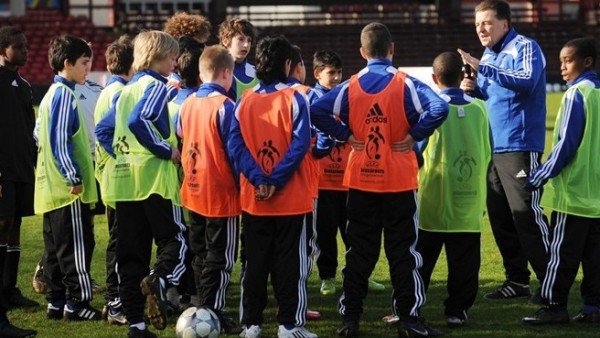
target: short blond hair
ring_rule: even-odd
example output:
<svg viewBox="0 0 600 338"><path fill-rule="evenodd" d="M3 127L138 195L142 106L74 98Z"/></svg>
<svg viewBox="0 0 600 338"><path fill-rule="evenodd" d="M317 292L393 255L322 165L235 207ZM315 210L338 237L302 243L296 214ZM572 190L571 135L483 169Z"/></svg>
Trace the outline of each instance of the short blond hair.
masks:
<svg viewBox="0 0 600 338"><path fill-rule="evenodd" d="M148 69L154 62L163 60L171 55L178 56L179 48L177 41L173 37L166 33L154 30L143 32L137 35L134 41L134 59L132 67L136 72L144 69Z"/></svg>
<svg viewBox="0 0 600 338"><path fill-rule="evenodd" d="M201 15L191 14L184 12L178 12L168 19L165 24L163 31L171 35L175 38L178 38L182 36L189 36L195 38L201 43L205 43L210 36L212 27L207 18Z"/></svg>
<svg viewBox="0 0 600 338"><path fill-rule="evenodd" d="M226 69L234 69L234 60L232 56L227 49L222 46L218 45L214 45L209 47L205 48L200 57L199 65L200 71L201 76L205 79L213 79L214 75Z"/></svg>

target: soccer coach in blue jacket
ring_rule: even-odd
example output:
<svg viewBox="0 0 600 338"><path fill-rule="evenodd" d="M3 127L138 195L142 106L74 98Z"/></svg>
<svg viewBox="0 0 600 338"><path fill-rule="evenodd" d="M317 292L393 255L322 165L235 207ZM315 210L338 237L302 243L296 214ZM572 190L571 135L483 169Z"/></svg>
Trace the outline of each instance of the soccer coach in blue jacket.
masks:
<svg viewBox="0 0 600 338"><path fill-rule="evenodd" d="M549 232L546 219L539 205L541 190L530 192L523 188L530 172L539 165L544 148L546 111L545 72L546 61L539 45L532 39L519 34L511 26L510 7L506 1L487 0L476 5L475 20L477 34L482 44L486 49L480 61L459 49L464 61L477 71L477 81L466 79L461 85L462 89L486 101L489 116L493 148L493 156L489 171L487 204L489 217L494 236L502 256L507 281L495 291L486 295L487 299L503 299L530 296L528 261L532 266L538 280L543 282L548 259Z"/></svg>

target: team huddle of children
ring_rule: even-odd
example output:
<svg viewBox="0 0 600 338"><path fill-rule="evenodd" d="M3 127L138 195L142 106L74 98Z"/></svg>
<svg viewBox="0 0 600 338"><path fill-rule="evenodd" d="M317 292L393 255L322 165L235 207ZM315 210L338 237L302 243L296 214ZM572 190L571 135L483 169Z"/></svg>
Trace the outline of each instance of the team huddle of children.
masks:
<svg viewBox="0 0 600 338"><path fill-rule="evenodd" d="M91 63L92 52L86 41L69 35L52 40L48 57L56 76L39 109L35 212L43 215L45 251L44 276L47 283L48 318L93 321L103 315L91 306L90 249L93 239L89 206L98 202L97 181L107 212L113 254L106 265L119 279L107 300L106 315L112 323L130 324L129 337L156 337L146 326L144 309L152 326L162 331L167 325L167 287L176 286L193 294L193 305L212 309L219 317L224 333L240 333L240 337L260 337L270 277L278 307L278 337L318 337L305 328L308 308L307 281L316 258L323 295L335 293L334 279L337 268L337 228L347 247L339 309L344 321L336 334L357 337L367 289L382 287L369 278L378 260L382 237L393 286L393 317L401 338L441 334L419 317L431 276L442 247L446 248L449 271L444 313L449 326L462 327L477 295L480 260L480 240L486 196L486 175L490 157L489 128L485 102L466 95L459 87L465 73L460 55L448 52L438 55L433 62L433 77L440 93L391 65L395 45L386 26L373 22L362 29L360 55L368 62L365 68L340 85L342 62L333 51L318 51L314 56L315 88L304 85L306 70L299 49L282 36L267 36L257 42L255 68L245 60L255 39L253 26L246 20L229 19L220 26L221 45L203 47L207 36L174 36L158 31L141 32L132 42L122 37L107 49L108 69L112 74L95 107L96 158L90 155L88 135L73 87L84 82ZM567 43L560 54L565 79L576 84L567 91L557 122L557 127L576 111L585 114L581 140L570 163L545 185L546 206L557 211L558 225L579 235L569 237L574 254L562 259L575 260L568 270L552 274L562 282L560 291L543 282L549 307L564 306L579 263L587 255L599 255L600 243L587 241L585 232L599 232L600 163L592 157L600 152L600 83L593 69L596 57L593 40L579 39ZM227 290L239 250L242 263L240 326L225 310ZM599 266L582 265L590 295L600 293ZM527 182L534 190L546 183L537 176L547 168L541 165ZM157 247L155 264L150 268L153 240ZM183 207L189 211L189 228L184 224ZM562 142L563 135L555 131L554 144Z"/></svg>

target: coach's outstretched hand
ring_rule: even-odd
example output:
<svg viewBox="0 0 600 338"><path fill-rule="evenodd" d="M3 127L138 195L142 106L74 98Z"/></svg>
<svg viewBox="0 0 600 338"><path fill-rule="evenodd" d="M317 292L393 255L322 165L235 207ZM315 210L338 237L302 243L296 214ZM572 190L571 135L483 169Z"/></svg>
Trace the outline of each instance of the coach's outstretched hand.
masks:
<svg viewBox="0 0 600 338"><path fill-rule="evenodd" d="M472 56L468 53L459 48L457 50L463 60L463 62L471 66L471 68L475 71L477 71L479 66L480 60Z"/></svg>

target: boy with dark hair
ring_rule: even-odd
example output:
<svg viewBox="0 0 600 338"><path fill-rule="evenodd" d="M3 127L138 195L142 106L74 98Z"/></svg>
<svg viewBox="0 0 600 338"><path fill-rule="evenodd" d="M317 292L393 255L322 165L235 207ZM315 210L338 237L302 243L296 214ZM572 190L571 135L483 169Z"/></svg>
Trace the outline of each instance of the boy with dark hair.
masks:
<svg viewBox="0 0 600 338"><path fill-rule="evenodd" d="M313 58L313 75L317 81L313 88L318 91L321 96L328 92L340 83L342 78L342 72L343 62L339 55L333 51L329 50L322 50L314 53Z"/></svg>
<svg viewBox="0 0 600 338"><path fill-rule="evenodd" d="M0 114L0 171L3 175L0 179L0 183L4 187L3 197L0 201L0 290L5 296L6 302L5 306L21 308L38 307L38 303L23 296L17 285L18 270L20 259L20 231L22 217L33 215L35 148L33 133L35 122L31 87L28 82L19 75L18 71L27 61L28 46L26 37L18 27L0 27L0 102L3 108Z"/></svg>
<svg viewBox="0 0 600 338"><path fill-rule="evenodd" d="M542 284L541 295L546 305L534 314L523 318L523 323L540 325L544 324L567 323L569 319L567 308L567 300L569 292L581 263L583 271L583 279L581 289L584 305L581 312L572 319L581 323L600 323L600 162L597 157L600 152L600 78L594 69L597 57L596 42L590 38L579 38L567 42L560 51L561 75L570 87L564 95L556 120L553 138L553 148L546 162L531 172L526 187L531 190L544 186L541 205L552 210L553 237L550 247L550 257L545 277Z"/></svg>
<svg viewBox="0 0 600 338"><path fill-rule="evenodd" d="M234 77L231 88L228 92L228 96L234 100L239 100L245 90L249 89L257 85L259 81L256 76L255 67L247 61L247 57L256 38L256 34L254 26L247 19L233 18L225 21L219 26L219 39L221 44L229 50L233 57L235 62Z"/></svg>
<svg viewBox="0 0 600 338"><path fill-rule="evenodd" d="M128 337L157 337L145 327L144 307L152 325L161 331L167 327L166 282L177 285L186 268L184 263L187 247L183 234L185 230L182 214L176 165L181 160L172 122L168 115L166 78L173 70L179 50L177 42L168 34L158 31L147 31L139 34L134 41L133 78L121 91L114 108L109 111L96 127L96 134L99 142L108 153L115 156L114 167L107 169L109 182L105 197L108 203L115 203L118 227L116 255L120 279L119 291L125 314L130 324ZM153 269L149 270L153 239L157 245L157 257Z"/></svg>
<svg viewBox="0 0 600 338"><path fill-rule="evenodd" d="M177 60L178 68L178 73L181 79L179 83L180 87L174 99L169 104L169 110L172 117L186 98L197 91L200 84L200 76L198 64L200 56L205 46L193 38L188 36L184 36L178 39L179 49L179 55Z"/></svg>
<svg viewBox="0 0 600 338"><path fill-rule="evenodd" d="M200 84L199 63L199 58L205 46L192 36L182 36L178 39L179 51L179 55L177 60L178 68L177 74L180 78L179 83L179 88L175 97L168 102L169 117L173 122L174 126L178 125L178 112L182 103L191 95L197 91ZM192 267L192 255L188 254L185 261L186 265L186 271L181 279L181 283L177 286L169 286L167 290L167 298L172 308L177 312L183 311L193 301L197 301L191 297L196 294L196 288L194 284L194 279ZM191 222L196 222L195 226L204 227L204 222L202 217L191 219ZM186 242L190 239L186 232ZM205 247L200 244L199 247ZM180 172L182 168L178 168ZM180 149L182 144L179 144Z"/></svg>
<svg viewBox="0 0 600 338"><path fill-rule="evenodd" d="M259 43L257 49L257 63L256 72L261 85L245 92L237 105L232 125L228 148L235 159L235 166L241 173L240 177L242 218L245 228L246 263L242 283L242 303L241 316L244 327L241 337L261 337L262 313L267 302L267 282L270 275L279 308L277 319L279 324L278 337L289 337L312 338L317 336L304 327L306 317L307 239L306 213L312 211L312 197L308 181L310 174L305 157L310 141L310 123L308 102L306 96L285 84L290 71L291 45L284 36L265 37Z"/></svg>
<svg viewBox="0 0 600 338"><path fill-rule="evenodd" d="M326 140L327 136L320 134L311 124L311 147L313 151L307 152L305 156L310 172L309 182L311 194L313 201L313 210L306 214L307 222L308 275L307 279L311 275L314 263L314 259L319 256L319 249L317 245L316 214L316 210L318 203L318 183L319 167L318 156L320 152L323 153L328 149L320 149L319 145L327 144ZM288 76L287 84L307 96L309 104L318 98L317 94L311 87L304 85L306 74L306 68L303 61L300 47L294 44L291 51L290 68ZM306 318L309 320L318 320L321 316L320 312L313 310L307 309Z"/></svg>
<svg viewBox="0 0 600 338"><path fill-rule="evenodd" d="M18 73L19 68L26 64L28 51L27 39L19 28L12 26L0 27L0 103L3 108L0 117L0 253L0 289L0 337L31 337L37 333L33 330L26 330L13 326L6 317L7 306L39 306L39 304L22 296L16 284L20 253L20 231L21 217L33 214L35 143L32 134L35 122L31 87ZM8 253L7 248L10 244L14 249Z"/></svg>
<svg viewBox="0 0 600 338"><path fill-rule="evenodd" d="M346 266L343 270L343 281L344 291L339 302L339 310L344 322L337 332L341 336L357 337L363 300L368 291L368 278L372 272L378 259L381 243L382 231L394 289L394 312L401 318L398 330L400 337L434 335L440 332L425 324L419 317L419 309L424 303L424 286L418 271L421 265L421 256L415 249L417 241L417 162L412 148L414 140L418 141L430 135L446 118L449 106L426 85L392 67L394 45L387 27L379 23L371 23L364 27L361 33L361 54L368 62L366 68L316 101L311 107L311 121L320 130L340 141L348 141L355 146L350 155L344 178L344 185L349 187L348 200L348 213ZM341 121L336 122L331 115L332 111Z"/></svg>
<svg viewBox="0 0 600 338"><path fill-rule="evenodd" d="M462 327L467 319L467 311L473 304L477 294L480 263L480 243L486 194L486 173L491 154L489 139L489 125L484 102L466 95L459 87L463 77L463 64L459 54L447 52L439 55L433 60L433 80L441 90L439 94L449 105L450 109L447 119L428 139L423 153L424 164L419 173L419 234L417 249L423 259L420 273L427 291L435 265L443 246L445 247L448 269L447 285L448 297L444 302L447 325L451 327Z"/></svg>
<svg viewBox="0 0 600 338"><path fill-rule="evenodd" d="M51 319L82 320L99 320L101 316L99 311L91 307L92 291L89 271L93 238L91 222L90 204L97 202L97 194L92 157L85 123L74 92L75 83L83 84L89 72L92 52L87 42L77 37L66 35L51 40L48 56L51 68L55 74L54 82L42 100L39 108L38 145L38 154L36 170L35 207L36 214L43 214L44 238L45 245L44 278L48 284L46 297L48 301L47 315Z"/></svg>
<svg viewBox="0 0 600 338"><path fill-rule="evenodd" d="M114 100L133 75L132 65L133 61L133 44L125 35L110 44L105 53L108 71L111 75L97 101L94 113L94 119L96 126L114 105ZM104 318L111 324L123 325L128 323L123 311L119 293L118 276L116 270L117 227L115 205L105 201L109 236L108 245L106 251L106 280L105 305L102 313ZM104 168L114 166L114 159L102 147L99 142L96 142L96 179L100 184L101 198L106 194L109 173Z"/></svg>
<svg viewBox="0 0 600 338"><path fill-rule="evenodd" d="M233 159L226 147L235 103L225 95L232 82L234 63L232 56L223 46L215 45L205 49L200 58L199 67L203 83L195 94L185 100L180 109L178 119L178 135L183 139L182 164L185 177L181 189L182 203L190 212L190 246L193 252L193 272L195 279L195 293L200 300L196 306L211 308L219 318L223 333L240 333L241 329L237 322L225 312L226 295L237 253L239 218L241 211L235 171L231 166Z"/></svg>

